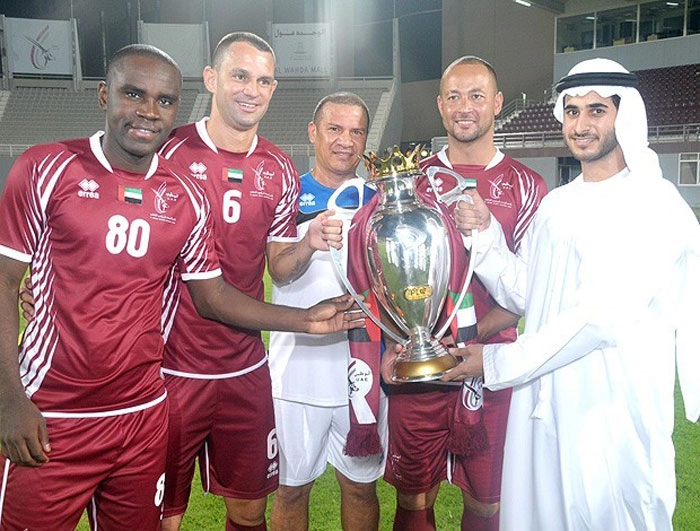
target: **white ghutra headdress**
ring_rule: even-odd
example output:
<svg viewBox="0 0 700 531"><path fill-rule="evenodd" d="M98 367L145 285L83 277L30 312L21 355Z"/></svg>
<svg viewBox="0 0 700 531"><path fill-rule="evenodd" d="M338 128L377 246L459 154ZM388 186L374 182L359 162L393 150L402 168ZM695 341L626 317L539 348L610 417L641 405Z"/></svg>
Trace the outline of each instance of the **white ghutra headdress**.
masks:
<svg viewBox="0 0 700 531"><path fill-rule="evenodd" d="M583 96L592 91L605 98L615 95L621 97L615 124L615 135L622 150L627 167L634 173L644 176L661 178L662 174L657 154L648 147L648 135L647 114L643 100L636 87L636 75L630 72L617 62L608 59L598 58L583 61L574 66L555 86L559 95L554 108L554 117L563 124L564 112L564 96Z"/></svg>

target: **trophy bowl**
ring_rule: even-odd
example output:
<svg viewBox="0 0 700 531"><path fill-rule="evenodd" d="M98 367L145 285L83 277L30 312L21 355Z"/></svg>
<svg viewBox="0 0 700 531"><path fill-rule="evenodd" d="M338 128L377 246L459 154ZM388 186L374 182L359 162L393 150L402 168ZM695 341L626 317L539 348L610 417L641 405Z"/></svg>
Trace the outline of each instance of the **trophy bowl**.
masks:
<svg viewBox="0 0 700 531"><path fill-rule="evenodd" d="M394 367L394 380L398 382L414 382L435 380L457 365L457 361L432 334L447 297L451 262L450 241L445 219L439 207L425 203L416 192L417 179L423 175L418 168L416 150L414 163L394 151L393 160L371 180L376 184L380 200L367 225L366 238L366 256L372 289L383 308L403 333L409 338ZM400 163L401 167L396 172L396 165Z"/></svg>

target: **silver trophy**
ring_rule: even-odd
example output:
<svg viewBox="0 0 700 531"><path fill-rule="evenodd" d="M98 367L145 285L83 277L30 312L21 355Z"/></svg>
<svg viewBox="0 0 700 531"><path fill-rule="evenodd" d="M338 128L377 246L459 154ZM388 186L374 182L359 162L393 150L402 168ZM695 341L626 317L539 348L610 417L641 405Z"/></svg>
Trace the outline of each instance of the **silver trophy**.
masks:
<svg viewBox="0 0 700 531"><path fill-rule="evenodd" d="M386 158L381 159L372 154L367 158L371 181L376 185L379 196L379 205L371 216L366 229L366 257L372 290L380 303L399 329L407 337L401 337L370 313L359 299L343 273L341 278L358 303L373 321L397 342L405 346L394 366L394 380L398 382L415 382L435 380L457 365L457 361L439 341L456 312L457 307L436 338L434 329L447 297L451 265L450 239L448 233L447 222L439 208L425 203L416 193L417 179L426 175L420 171L418 163L420 146L405 156L397 147ZM430 179L433 188L435 172L431 172ZM469 274L463 290L465 292L470 278ZM461 176L447 171L462 181Z"/></svg>

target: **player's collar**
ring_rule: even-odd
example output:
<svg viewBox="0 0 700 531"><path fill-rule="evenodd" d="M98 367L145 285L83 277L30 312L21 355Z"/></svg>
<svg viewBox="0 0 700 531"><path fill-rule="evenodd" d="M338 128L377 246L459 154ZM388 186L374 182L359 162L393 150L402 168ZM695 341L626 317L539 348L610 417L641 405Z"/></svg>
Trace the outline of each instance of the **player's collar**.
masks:
<svg viewBox="0 0 700 531"><path fill-rule="evenodd" d="M206 116L202 118L202 119L195 123L195 127L198 134L205 145L210 148L213 152L218 154L218 149L212 140L209 135L206 127L206 123L210 118Z"/></svg>
<svg viewBox="0 0 700 531"><path fill-rule="evenodd" d="M206 116L194 124L197 132L201 139L214 153L219 154L219 150L209 135L207 130L206 123L210 118ZM255 150L258 144L258 136L257 133L254 137L250 147L246 154L246 158L250 156Z"/></svg>
<svg viewBox="0 0 700 531"><path fill-rule="evenodd" d="M90 148L93 154L101 165L113 175L114 171L111 165L107 159L102 148L101 139L105 133L100 130L93 134L89 139ZM158 167L158 155L154 153L150 164L149 169L145 175L144 179L149 179L156 171Z"/></svg>
<svg viewBox="0 0 700 531"><path fill-rule="evenodd" d="M503 160L505 156L500 150L501 149L496 148L496 152L489 163L485 166L484 170L488 170L492 168L498 164ZM445 166L451 169L454 169L452 164L449 160L447 153L448 146L446 145L438 152L437 157Z"/></svg>

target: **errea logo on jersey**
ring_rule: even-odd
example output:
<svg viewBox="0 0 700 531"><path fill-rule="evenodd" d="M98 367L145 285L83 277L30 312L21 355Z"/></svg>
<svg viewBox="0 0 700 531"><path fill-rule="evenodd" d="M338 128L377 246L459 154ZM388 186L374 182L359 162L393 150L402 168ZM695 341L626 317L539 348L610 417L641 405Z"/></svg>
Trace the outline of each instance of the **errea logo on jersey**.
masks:
<svg viewBox="0 0 700 531"><path fill-rule="evenodd" d="M269 466L267 470L268 471L267 476L267 478L270 478L279 474L279 466L276 460L269 465Z"/></svg>
<svg viewBox="0 0 700 531"><path fill-rule="evenodd" d="M302 207L312 207L316 205L315 195L309 192L308 192L301 195L299 205Z"/></svg>
<svg viewBox="0 0 700 531"><path fill-rule="evenodd" d="M207 170L207 166L201 162L193 162L189 167L190 173L191 171L191 176L199 180L207 180L207 176L206 172Z"/></svg>
<svg viewBox="0 0 700 531"><path fill-rule="evenodd" d="M441 194L443 190L443 186L444 182L439 176L436 176L433 180L433 184L434 184L436 189L432 190L432 187L428 187L428 191L432 191L435 193Z"/></svg>
<svg viewBox="0 0 700 531"><path fill-rule="evenodd" d="M92 179L85 178L77 184L81 188L78 192L79 197L94 199L99 199L100 195L97 191L99 185Z"/></svg>

